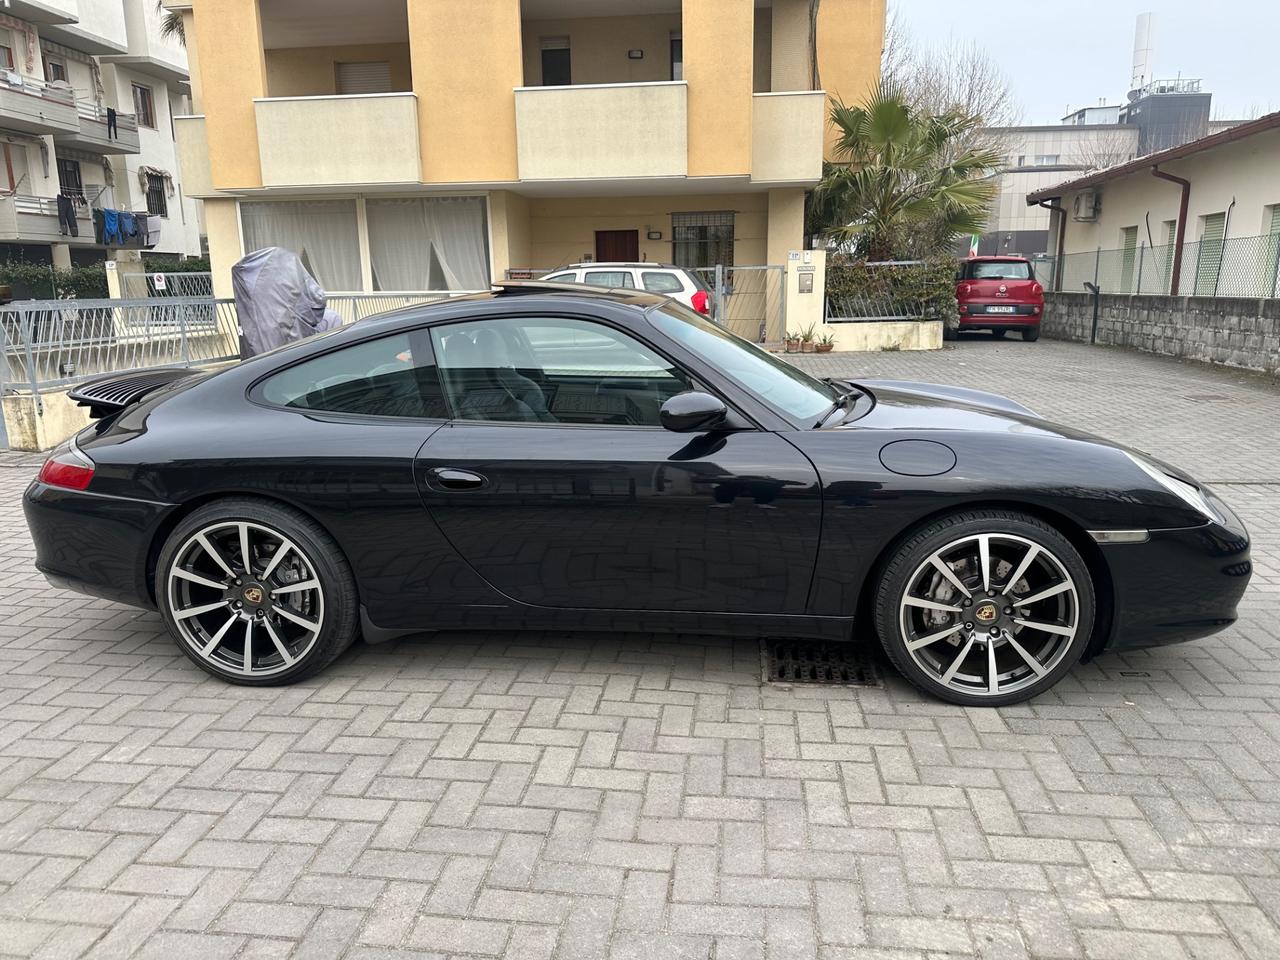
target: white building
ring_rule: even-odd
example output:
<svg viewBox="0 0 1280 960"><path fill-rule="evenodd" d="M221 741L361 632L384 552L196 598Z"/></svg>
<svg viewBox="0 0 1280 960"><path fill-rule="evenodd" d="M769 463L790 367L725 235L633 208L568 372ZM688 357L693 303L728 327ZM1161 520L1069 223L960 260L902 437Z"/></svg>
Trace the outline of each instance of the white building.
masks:
<svg viewBox="0 0 1280 960"><path fill-rule="evenodd" d="M0 259L23 259L62 266L100 262L116 247L143 247L141 237L122 244L96 241L94 209L116 210L145 215L157 253L198 255L200 251L200 213L197 202L185 198L176 157L172 117L186 113L187 56L179 39L161 37L161 14L152 0L7 0L0 10L0 221Z"/></svg>

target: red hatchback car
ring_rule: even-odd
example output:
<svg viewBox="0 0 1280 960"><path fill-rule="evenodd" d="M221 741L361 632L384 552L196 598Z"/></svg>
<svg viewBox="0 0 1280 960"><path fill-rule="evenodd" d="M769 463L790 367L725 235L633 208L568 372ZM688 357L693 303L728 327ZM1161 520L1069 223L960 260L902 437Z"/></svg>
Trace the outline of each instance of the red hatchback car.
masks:
<svg viewBox="0 0 1280 960"><path fill-rule="evenodd" d="M1001 256L981 256L963 260L957 275L956 293L961 331L987 329L997 336L1002 336L1010 329L1020 330L1025 341L1038 340L1044 307L1043 287L1036 281L1032 263L1023 257Z"/></svg>

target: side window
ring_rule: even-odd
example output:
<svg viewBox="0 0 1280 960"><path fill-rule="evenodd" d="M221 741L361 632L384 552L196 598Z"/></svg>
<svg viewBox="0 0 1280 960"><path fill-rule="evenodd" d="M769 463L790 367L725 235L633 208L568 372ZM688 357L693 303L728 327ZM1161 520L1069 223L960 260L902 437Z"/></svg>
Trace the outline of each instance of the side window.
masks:
<svg viewBox="0 0 1280 960"><path fill-rule="evenodd" d="M646 271L641 274L642 282L646 291L664 293L674 293L683 292L684 287L679 277L669 272Z"/></svg>
<svg viewBox="0 0 1280 960"><path fill-rule="evenodd" d="M660 427L659 410L666 399L690 389L693 381L682 370L632 337L602 324L582 320L540 317L495 319L433 328L432 333L445 389L456 417L463 420Z"/></svg>
<svg viewBox="0 0 1280 960"><path fill-rule="evenodd" d="M611 270L607 271L585 271L583 283L608 288L634 288L635 284L630 271L622 270Z"/></svg>
<svg viewBox="0 0 1280 960"><path fill-rule="evenodd" d="M429 337L427 331L416 331L364 342L330 352L287 368L264 381L258 389L261 399L271 404L299 409L390 417L444 418L448 416L432 356Z"/></svg>
<svg viewBox="0 0 1280 960"><path fill-rule="evenodd" d="M569 272L551 275L541 278L545 281L556 282L564 282L569 283L577 281L575 272Z"/></svg>

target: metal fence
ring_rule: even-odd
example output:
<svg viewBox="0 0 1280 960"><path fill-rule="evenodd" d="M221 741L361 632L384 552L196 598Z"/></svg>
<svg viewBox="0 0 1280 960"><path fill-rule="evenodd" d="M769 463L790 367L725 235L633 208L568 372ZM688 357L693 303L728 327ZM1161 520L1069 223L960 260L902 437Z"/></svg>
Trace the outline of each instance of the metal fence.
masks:
<svg viewBox="0 0 1280 960"><path fill-rule="evenodd" d="M885 261L842 265L829 263L827 269L827 291L825 301L825 318L828 323L911 321L936 318L936 310L931 310L927 301L920 297L904 294L901 289L902 273L908 269L922 266L924 261ZM843 283L841 271L865 272L867 282L862 284ZM837 292L855 286L863 287L857 292Z"/></svg>
<svg viewBox="0 0 1280 960"><path fill-rule="evenodd" d="M0 340L4 349L0 365L0 384L6 392L22 390L37 394L117 371L166 366L187 366L233 360L239 358L239 331L233 302L199 298L141 300L25 301L0 308Z"/></svg>
<svg viewBox="0 0 1280 960"><path fill-rule="evenodd" d="M1131 247L1095 250L1062 255L1057 290L1080 291L1086 282L1096 284L1103 293L1261 298L1280 297L1280 234L1184 242L1178 289L1172 290L1175 244L1151 245L1143 242ZM1055 258L1047 258L1036 265L1037 276L1047 286L1053 285L1059 265Z"/></svg>
<svg viewBox="0 0 1280 960"><path fill-rule="evenodd" d="M777 265L749 265L743 266L693 268L714 292L714 320L739 336L754 342L779 341L785 336L784 267Z"/></svg>
<svg viewBox="0 0 1280 960"><path fill-rule="evenodd" d="M122 292L125 299L141 299L154 297L176 298L213 297L212 273L206 272L178 272L168 273L159 273L129 274L122 275Z"/></svg>

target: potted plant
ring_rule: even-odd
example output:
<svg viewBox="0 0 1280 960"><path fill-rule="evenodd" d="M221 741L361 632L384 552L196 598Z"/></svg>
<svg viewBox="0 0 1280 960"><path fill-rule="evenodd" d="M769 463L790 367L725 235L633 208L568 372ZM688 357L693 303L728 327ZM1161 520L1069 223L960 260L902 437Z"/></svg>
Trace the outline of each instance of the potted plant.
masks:
<svg viewBox="0 0 1280 960"><path fill-rule="evenodd" d="M806 353L811 353L815 351L815 325L811 325L800 333L801 347L801 352Z"/></svg>
<svg viewBox="0 0 1280 960"><path fill-rule="evenodd" d="M816 352L821 353L831 352L834 348L834 335L827 333L817 340L816 347Z"/></svg>
<svg viewBox="0 0 1280 960"><path fill-rule="evenodd" d="M787 353L796 353L801 352L802 346L802 338L800 333L792 331L787 331L785 335L784 348Z"/></svg>

